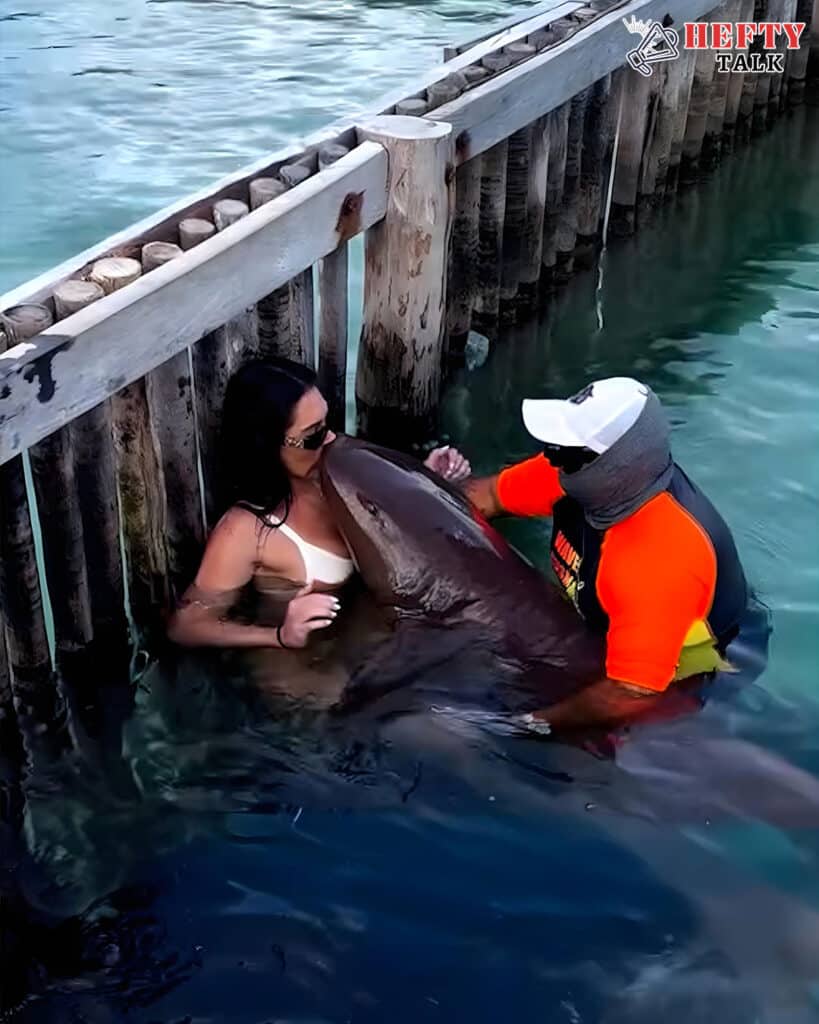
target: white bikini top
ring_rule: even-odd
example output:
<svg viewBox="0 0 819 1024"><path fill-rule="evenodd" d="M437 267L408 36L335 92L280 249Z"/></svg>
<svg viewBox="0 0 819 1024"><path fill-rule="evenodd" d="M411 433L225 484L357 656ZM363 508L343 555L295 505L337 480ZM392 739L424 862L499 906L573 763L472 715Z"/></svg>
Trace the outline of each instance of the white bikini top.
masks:
<svg viewBox="0 0 819 1024"><path fill-rule="evenodd" d="M300 552L303 561L305 574L305 582L310 583L316 581L331 585L343 583L352 575L355 569L353 561L349 558L337 555L310 543L305 540L285 523L279 523L277 528L284 535L290 539Z"/></svg>

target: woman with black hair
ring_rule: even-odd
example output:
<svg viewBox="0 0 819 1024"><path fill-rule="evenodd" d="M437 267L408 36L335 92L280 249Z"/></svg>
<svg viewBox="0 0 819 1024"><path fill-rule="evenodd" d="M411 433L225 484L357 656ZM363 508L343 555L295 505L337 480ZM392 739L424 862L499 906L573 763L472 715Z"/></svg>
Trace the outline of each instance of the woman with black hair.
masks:
<svg viewBox="0 0 819 1024"><path fill-rule="evenodd" d="M312 370L286 359L250 361L233 376L227 390L222 426L226 511L211 534L196 579L182 599L169 624L169 639L184 646L302 649L313 631L331 626L342 607L338 592L354 574L354 564L320 491L318 470L323 448L336 438L326 423L328 408ZM469 463L453 448L438 448L429 455L424 465L453 482L470 474ZM250 583L259 602L252 624L229 614Z"/></svg>

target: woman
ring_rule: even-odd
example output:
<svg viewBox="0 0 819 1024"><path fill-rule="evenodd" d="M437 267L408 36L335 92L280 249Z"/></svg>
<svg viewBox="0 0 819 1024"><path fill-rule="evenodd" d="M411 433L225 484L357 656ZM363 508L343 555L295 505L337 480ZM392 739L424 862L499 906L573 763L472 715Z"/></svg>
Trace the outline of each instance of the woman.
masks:
<svg viewBox="0 0 819 1024"><path fill-rule="evenodd" d="M354 574L354 565L320 491L318 470L323 448L336 438L326 425L328 406L317 387L314 371L286 359L251 361L230 380L223 413L223 443L229 508L212 531L194 584L187 590L168 626L170 640L188 646L297 649L305 647L312 632L331 626L342 607L338 592ZM455 449L438 448L429 455L424 465L451 481L469 476L469 464ZM228 615L249 583L259 599L253 624Z"/></svg>

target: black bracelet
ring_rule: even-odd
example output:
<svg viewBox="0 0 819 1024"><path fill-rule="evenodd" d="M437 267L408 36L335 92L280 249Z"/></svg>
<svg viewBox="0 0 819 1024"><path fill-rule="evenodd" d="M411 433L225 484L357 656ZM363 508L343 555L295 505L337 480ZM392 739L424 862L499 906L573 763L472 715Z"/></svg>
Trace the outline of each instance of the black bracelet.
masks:
<svg viewBox="0 0 819 1024"><path fill-rule="evenodd" d="M277 641L281 648L290 650L291 648L283 642L281 634L282 625L278 625L276 631Z"/></svg>

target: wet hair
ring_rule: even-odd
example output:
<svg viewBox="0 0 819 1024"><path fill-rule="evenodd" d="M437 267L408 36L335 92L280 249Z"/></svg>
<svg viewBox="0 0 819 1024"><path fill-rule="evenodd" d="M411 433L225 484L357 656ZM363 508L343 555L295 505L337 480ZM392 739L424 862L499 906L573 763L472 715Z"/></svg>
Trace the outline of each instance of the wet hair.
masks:
<svg viewBox="0 0 819 1024"><path fill-rule="evenodd" d="M287 519L292 503L292 488L289 476L281 458L281 451L297 402L316 385L316 374L308 367L284 358L250 360L234 374L228 384L223 410L221 435L224 509L237 504L251 511L263 522L269 524L269 516L284 504L282 519Z"/></svg>

